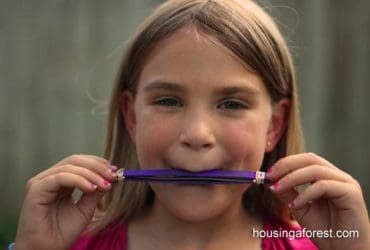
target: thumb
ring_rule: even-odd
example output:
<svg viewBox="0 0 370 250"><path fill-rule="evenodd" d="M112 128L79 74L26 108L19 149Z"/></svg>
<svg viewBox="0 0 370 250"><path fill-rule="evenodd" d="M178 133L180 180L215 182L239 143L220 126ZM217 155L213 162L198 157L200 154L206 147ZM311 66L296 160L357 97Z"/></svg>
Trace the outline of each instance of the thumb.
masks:
<svg viewBox="0 0 370 250"><path fill-rule="evenodd" d="M293 202L298 195L300 193L295 189L291 189L287 191L286 191L283 193L278 194L281 199L287 206L291 207L292 204L293 206Z"/></svg>
<svg viewBox="0 0 370 250"><path fill-rule="evenodd" d="M297 210L294 206L294 201L299 194L299 192L297 189L293 188L281 194L279 194L279 196L284 203L289 207L291 212L294 217L298 222L298 223L302 225L302 223L305 224L304 221L305 216L310 210L310 204L308 204L298 209Z"/></svg>
<svg viewBox="0 0 370 250"><path fill-rule="evenodd" d="M90 222L94 214L95 209L97 206L102 197L103 197L104 193L100 192L94 192L90 193L84 193L76 204L76 206L83 216L85 217L86 221L86 225Z"/></svg>
<svg viewBox="0 0 370 250"><path fill-rule="evenodd" d="M76 219L70 222L69 225L70 226L66 233L65 239L70 239L66 244L71 245L79 236L86 228L91 221L98 203L104 194L104 193L96 191L98 192L87 193L83 193L81 197L75 205L77 209L78 217L81 219Z"/></svg>

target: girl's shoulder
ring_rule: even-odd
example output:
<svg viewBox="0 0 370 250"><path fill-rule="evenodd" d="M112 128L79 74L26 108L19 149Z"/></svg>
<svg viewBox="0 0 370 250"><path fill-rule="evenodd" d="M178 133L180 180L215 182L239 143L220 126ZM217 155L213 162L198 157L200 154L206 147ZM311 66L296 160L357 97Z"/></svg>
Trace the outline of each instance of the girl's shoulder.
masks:
<svg viewBox="0 0 370 250"><path fill-rule="evenodd" d="M258 236L262 238L262 249L274 249L278 250L282 249L289 250L298 250L296 249L305 250L316 250L318 249L310 239L305 235L305 231L298 223L294 221L290 225L267 218L264 218L263 229Z"/></svg>

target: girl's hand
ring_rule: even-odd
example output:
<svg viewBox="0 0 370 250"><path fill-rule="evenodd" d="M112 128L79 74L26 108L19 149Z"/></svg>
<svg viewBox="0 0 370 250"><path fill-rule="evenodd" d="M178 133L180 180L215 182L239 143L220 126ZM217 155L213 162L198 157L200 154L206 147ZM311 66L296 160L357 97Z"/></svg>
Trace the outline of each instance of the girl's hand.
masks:
<svg viewBox="0 0 370 250"><path fill-rule="evenodd" d="M288 204L295 218L303 228L322 231L327 230L332 230L332 237L322 238L317 237L312 239L319 249L370 249L370 231L369 220L365 203L359 183L348 174L339 169L329 162L322 158L312 153L304 153L295 155L288 156L279 160L268 173L270 180L274 182L270 187L277 194ZM359 238L335 238L335 233L339 230L343 231L350 230L357 230L359 234ZM310 184L302 192L298 192L296 186Z"/></svg>
<svg viewBox="0 0 370 250"><path fill-rule="evenodd" d="M107 160L96 156L86 155L73 155L63 160L52 167L40 173L28 181L24 200L20 215L15 245L16 250L27 249L36 249L40 250L47 249L68 249L79 236L89 223L94 213L96 207L103 194L111 188L111 182L115 180L113 171L116 167L111 166ZM83 193L80 199L76 203L73 199L72 194L75 188L80 189Z"/></svg>

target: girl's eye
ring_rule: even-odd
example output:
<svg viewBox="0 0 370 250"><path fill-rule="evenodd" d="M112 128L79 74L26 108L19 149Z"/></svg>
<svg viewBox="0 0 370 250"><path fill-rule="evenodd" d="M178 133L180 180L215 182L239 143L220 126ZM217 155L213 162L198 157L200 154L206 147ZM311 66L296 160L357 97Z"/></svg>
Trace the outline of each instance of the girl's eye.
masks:
<svg viewBox="0 0 370 250"><path fill-rule="evenodd" d="M247 105L239 101L230 100L226 100L217 106L217 108L222 109L235 109L233 110L246 109L247 107Z"/></svg>
<svg viewBox="0 0 370 250"><path fill-rule="evenodd" d="M176 98L172 98L168 97L170 98L163 98L158 100L153 103L156 105L166 106L173 107L181 107L184 105Z"/></svg>

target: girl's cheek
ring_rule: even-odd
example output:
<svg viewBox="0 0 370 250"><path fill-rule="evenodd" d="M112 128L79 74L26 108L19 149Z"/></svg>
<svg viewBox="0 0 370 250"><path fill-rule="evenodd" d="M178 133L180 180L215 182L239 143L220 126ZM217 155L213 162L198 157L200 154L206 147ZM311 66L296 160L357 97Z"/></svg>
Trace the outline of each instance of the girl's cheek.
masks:
<svg viewBox="0 0 370 250"><path fill-rule="evenodd" d="M236 161L238 162L237 164L240 168L249 170L254 171L258 170L261 166L263 160L264 152L264 147L261 138L260 131L255 127L244 124L229 124L227 131L222 138L223 147L227 150L227 154Z"/></svg>
<svg viewBox="0 0 370 250"><path fill-rule="evenodd" d="M147 117L151 119L143 119L137 124L142 124L142 126L139 126L137 132L137 143L136 147L140 165L144 168L156 168L160 167L160 159L163 154L168 147L173 141L176 134L176 127L172 125L174 125L174 121L164 120L159 117L157 119L154 117Z"/></svg>

